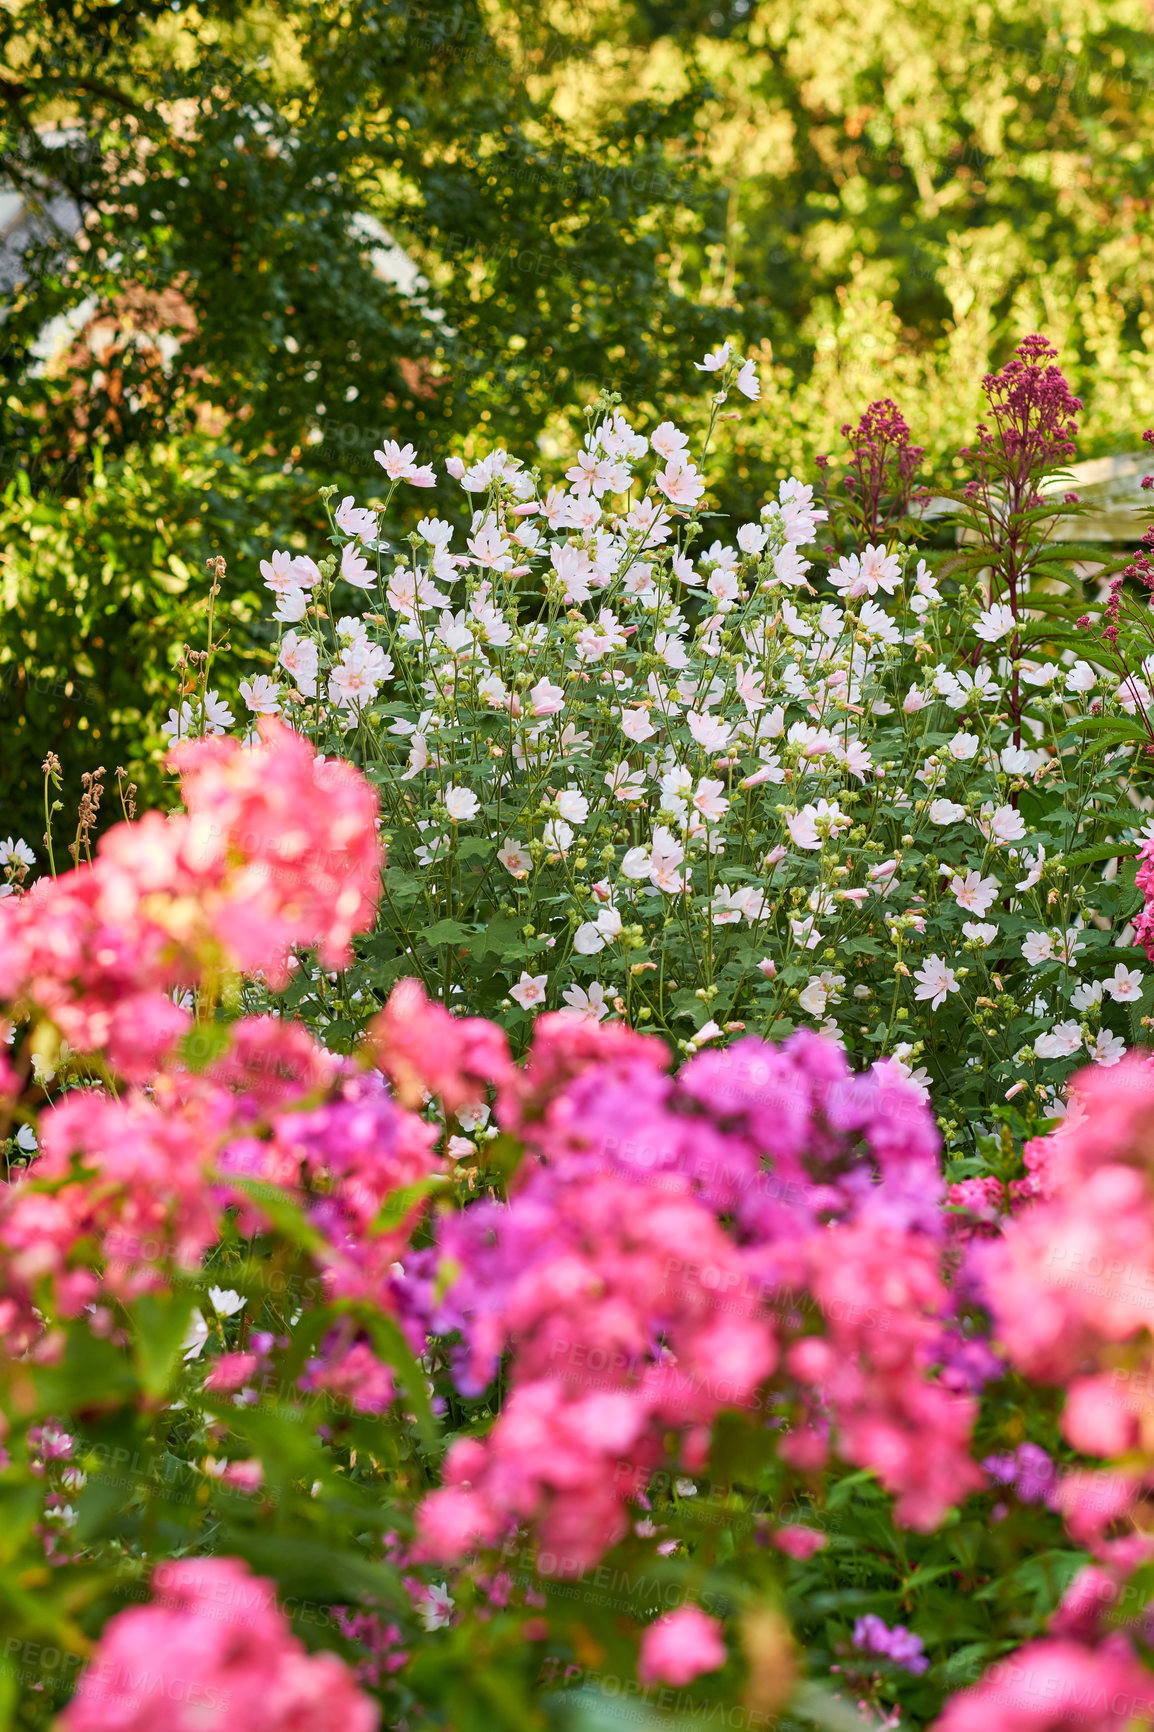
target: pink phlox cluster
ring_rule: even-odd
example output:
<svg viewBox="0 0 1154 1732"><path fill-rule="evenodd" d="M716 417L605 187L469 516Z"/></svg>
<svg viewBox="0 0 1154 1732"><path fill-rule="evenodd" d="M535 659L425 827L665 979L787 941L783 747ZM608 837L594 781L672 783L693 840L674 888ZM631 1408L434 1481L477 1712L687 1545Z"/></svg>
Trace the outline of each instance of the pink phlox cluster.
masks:
<svg viewBox="0 0 1154 1732"><path fill-rule="evenodd" d="M507 1083L513 1074L506 1036L497 1025L481 1017L455 1018L445 1007L429 1000L420 981L410 978L396 984L387 1003L368 1029L369 1050L393 1083L398 1099L409 1108L419 1107L427 1095L439 1096L447 1115L483 1101L489 1087Z"/></svg>
<svg viewBox="0 0 1154 1732"><path fill-rule="evenodd" d="M789 1349L787 1367L836 1420L839 1450L846 1459L873 1470L896 1499L895 1516L903 1524L926 1531L938 1526L948 1510L985 1481L969 1453L969 1443L977 1410L975 1398L930 1375L942 1352L942 1320L951 1307L941 1275L939 1247L920 1233L881 1229L864 1222L837 1226L811 1240L812 1259L809 1282L826 1326L825 1336L807 1336ZM781 1453L806 1468L821 1464L825 1457L804 1429L785 1438Z"/></svg>
<svg viewBox="0 0 1154 1732"><path fill-rule="evenodd" d="M328 1333L318 1353L308 1361L297 1383L304 1393L322 1393L351 1412L374 1415L383 1414L394 1400L395 1388L392 1371L375 1353L367 1340L357 1338L355 1326L344 1323Z"/></svg>
<svg viewBox="0 0 1154 1732"><path fill-rule="evenodd" d="M1005 1225L1001 1238L977 1252L997 1335L1014 1366L1033 1379L1067 1385L1067 1400L1061 1428L1070 1443L1087 1454L1114 1457L1139 1449L1154 1453L1154 1417L1146 1342L1154 1321L1154 1212L1151 1151L1154 1147L1154 1071L1147 1059L1132 1056L1110 1074L1091 1066L1073 1080L1071 1108L1064 1123L1049 1139L1045 1158L1031 1150L1041 1196ZM1117 1370L1117 1348L1132 1343L1140 1351L1127 1370Z"/></svg>
<svg viewBox="0 0 1154 1732"><path fill-rule="evenodd" d="M352 936L371 927L379 892L381 850L376 831L377 798L370 784L354 767L340 759L318 760L312 744L273 717L260 717L261 745L245 749L227 737L208 736L176 747L170 760L179 771L193 847L201 851L206 866L221 872L206 899L206 914L214 934L233 966L243 972L263 971L273 984L284 984L290 946L316 947L323 965L332 969L348 963Z"/></svg>
<svg viewBox="0 0 1154 1732"><path fill-rule="evenodd" d="M243 1726L246 1732L375 1732L379 1717L376 1705L358 1690L351 1672L335 1654L309 1655L277 1605L273 1582L251 1575L239 1559L189 1558L161 1563L152 1575L153 1602L118 1613L105 1625L95 1651L60 1722L64 1732L222 1732Z"/></svg>
<svg viewBox="0 0 1154 1732"><path fill-rule="evenodd" d="M1135 887L1142 893L1144 900L1143 907L1135 921L1134 943L1143 945L1148 959L1154 962L1154 839L1147 839L1140 849L1140 863L1135 875Z"/></svg>
<svg viewBox="0 0 1154 1732"><path fill-rule="evenodd" d="M728 1656L719 1621L691 1605L685 1605L663 1615L642 1633L637 1674L644 1685L666 1684L681 1688L703 1674L717 1670L724 1666Z"/></svg>
<svg viewBox="0 0 1154 1732"><path fill-rule="evenodd" d="M170 1079L160 1079L151 1096L133 1090L118 1100L97 1091L73 1092L40 1119L40 1155L24 1176L0 1190L0 1267L3 1271L0 1332L10 1350L23 1350L42 1332L33 1305L42 1283L51 1284L58 1313L76 1317L103 1292L121 1300L167 1286L174 1268L194 1269L218 1235L220 1212L211 1184L211 1157L229 1123L229 1097L207 1086L177 1097Z"/></svg>
<svg viewBox="0 0 1154 1732"><path fill-rule="evenodd" d="M950 1698L931 1732L1060 1732L1127 1732L1132 1727L1149 1725L1154 1719L1154 1676L1141 1664L1125 1636L1113 1635L1094 1648L1063 1637L1051 1637L1029 1643L989 1669L978 1684Z"/></svg>
<svg viewBox="0 0 1154 1732"><path fill-rule="evenodd" d="M173 989L194 986L207 968L262 972L274 986L286 983L292 946L316 946L328 967L346 963L352 934L371 925L379 884L380 848L376 832L376 795L358 771L342 763L317 763L310 743L273 719L262 719L262 744L245 749L232 739L210 737L179 746L172 759L181 772L187 813L165 821L157 812L110 830L100 841L96 860L58 879L41 879L28 894L0 902L0 978L17 1016L36 1010L49 1016L76 1052L105 1052L113 1069L131 1081L146 1082L191 1024L189 1012L172 1001Z"/></svg>

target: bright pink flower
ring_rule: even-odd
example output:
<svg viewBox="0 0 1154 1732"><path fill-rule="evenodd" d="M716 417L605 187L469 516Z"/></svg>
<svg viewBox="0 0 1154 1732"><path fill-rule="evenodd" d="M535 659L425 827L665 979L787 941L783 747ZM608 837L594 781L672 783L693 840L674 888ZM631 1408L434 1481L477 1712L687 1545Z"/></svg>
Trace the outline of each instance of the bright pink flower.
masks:
<svg viewBox="0 0 1154 1732"><path fill-rule="evenodd" d="M242 1726L246 1732L374 1732L379 1719L376 1705L359 1691L347 1666L334 1654L309 1655L278 1608L272 1582L250 1575L240 1560L224 1557L183 1559L159 1565L153 1575L153 1603L121 1612L108 1622L59 1724L68 1732L223 1732Z"/></svg>
<svg viewBox="0 0 1154 1732"><path fill-rule="evenodd" d="M950 1698L932 1732L1060 1732L1127 1732L1130 1727L1148 1725L1154 1718L1154 1676L1143 1667L1124 1638L1114 1636L1095 1649L1070 1640L1050 1639L1033 1642L991 1667L977 1685Z"/></svg>
<svg viewBox="0 0 1154 1732"><path fill-rule="evenodd" d="M409 1107L419 1107L427 1091L440 1096L447 1113L455 1114L464 1106L482 1103L488 1088L508 1082L513 1074L505 1033L495 1024L479 1017L454 1018L444 1006L430 1002L420 981L410 977L397 983L385 1006L370 1026L369 1037L376 1061L392 1079L402 1102Z"/></svg>
<svg viewBox="0 0 1154 1732"><path fill-rule="evenodd" d="M702 1674L720 1669L726 1663L727 1653L719 1621L691 1605L685 1605L662 1616L642 1633L638 1669L639 1678L644 1685L665 1684L677 1687L686 1685Z"/></svg>

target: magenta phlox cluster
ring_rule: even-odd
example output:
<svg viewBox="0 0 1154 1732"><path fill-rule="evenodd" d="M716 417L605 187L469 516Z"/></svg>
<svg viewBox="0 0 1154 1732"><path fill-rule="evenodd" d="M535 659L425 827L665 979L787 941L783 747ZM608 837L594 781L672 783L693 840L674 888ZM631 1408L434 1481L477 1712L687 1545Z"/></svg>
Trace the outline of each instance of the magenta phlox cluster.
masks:
<svg viewBox="0 0 1154 1732"><path fill-rule="evenodd" d="M682 1468L700 1466L715 1417L726 1408L758 1412L769 1400L783 1334L802 1335L789 1349L789 1378L771 1397L795 1417L782 1449L805 1469L825 1462L832 1421L843 1455L874 1470L899 1497L898 1518L929 1528L983 1476L967 1455L974 1400L936 1377L951 1301L941 1273L943 1234L936 1130L927 1108L890 1065L855 1078L836 1045L804 1032L777 1049L754 1037L694 1059L674 1079L664 1043L614 1025L602 1031L562 1015L540 1017L526 1063L499 1086L498 1121L524 1139L527 1151L507 1204L484 1199L441 1223L437 1252L453 1278L428 1319L436 1334L460 1334L454 1373L464 1394L483 1392L507 1353L509 1393L489 1437L458 1442L448 1456L445 1486L425 1501L419 1521L424 1555L447 1562L499 1539L515 1522L536 1521L542 1552L558 1571L585 1569L625 1532L628 1502L641 1491L676 1430Z"/></svg>

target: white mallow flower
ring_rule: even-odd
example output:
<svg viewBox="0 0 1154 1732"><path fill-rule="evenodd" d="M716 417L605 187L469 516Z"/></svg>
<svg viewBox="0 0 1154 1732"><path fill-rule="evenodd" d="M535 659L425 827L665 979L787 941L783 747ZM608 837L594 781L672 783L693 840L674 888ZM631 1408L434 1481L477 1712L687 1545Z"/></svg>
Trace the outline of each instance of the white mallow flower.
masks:
<svg viewBox="0 0 1154 1732"><path fill-rule="evenodd" d="M476 816L479 809L479 802L476 795L470 790L458 785L449 784L444 793L444 803L448 817L455 823L468 820Z"/></svg>
<svg viewBox="0 0 1154 1732"><path fill-rule="evenodd" d="M828 1004L839 1002L845 983L845 977L829 971L824 971L819 974L811 975L805 988L799 993L798 1004L806 1013L815 1017L823 1017Z"/></svg>
<svg viewBox="0 0 1154 1732"><path fill-rule="evenodd" d="M1056 933L1054 937L1054 955L1057 960L1068 965L1072 962L1078 951L1083 947L1080 940L1080 934L1077 928L1067 928L1064 934Z"/></svg>
<svg viewBox="0 0 1154 1732"><path fill-rule="evenodd" d="M543 840L547 849L565 855L573 840L574 832L570 825L559 819L547 821L543 827Z"/></svg>
<svg viewBox="0 0 1154 1732"><path fill-rule="evenodd" d="M1039 845L1035 855L1022 854L1021 858L1027 867L1026 875L1022 880L1015 882L1015 888L1022 891L1032 888L1040 880L1045 860L1045 845Z"/></svg>
<svg viewBox="0 0 1154 1732"><path fill-rule="evenodd" d="M1078 1010L1084 1012L1102 1003L1104 983L1100 981L1078 984L1071 994L1071 1004Z"/></svg>
<svg viewBox="0 0 1154 1732"><path fill-rule="evenodd" d="M454 1603L445 1583L433 1584L426 1588L424 1597L418 1609L418 1614L426 1631L430 1632L449 1626Z"/></svg>
<svg viewBox="0 0 1154 1732"><path fill-rule="evenodd" d="M209 1298L214 1310L219 1317L227 1317L235 1314L243 1308L246 1303L246 1297L233 1290L213 1286L209 1288Z"/></svg>
<svg viewBox="0 0 1154 1732"><path fill-rule="evenodd" d="M989 946L998 935L999 928L991 923L987 923L967 921L962 924L962 932L968 938L978 942L984 946Z"/></svg>
<svg viewBox="0 0 1154 1732"><path fill-rule="evenodd" d="M1082 1029L1076 1021L1066 1020L1057 1024L1050 1032L1037 1037L1034 1046L1035 1055L1042 1059L1057 1059L1070 1057L1082 1047L1083 1041Z"/></svg>
<svg viewBox="0 0 1154 1732"><path fill-rule="evenodd" d="M1103 983L1104 989L1116 1003L1126 1003L1137 1002L1141 999L1144 981L1144 975L1137 969L1132 970L1120 963L1116 967L1113 977Z"/></svg>
<svg viewBox="0 0 1154 1732"><path fill-rule="evenodd" d="M927 958L923 966L914 972L915 990L914 996L917 1001L931 1000L931 1008L936 1009L943 1003L948 995L961 989L954 972L939 955L934 954Z"/></svg>
<svg viewBox="0 0 1154 1732"><path fill-rule="evenodd" d="M731 347L730 343L727 339L716 351L707 352L702 362L693 364L696 370L711 372L721 371L730 357Z"/></svg>
<svg viewBox="0 0 1154 1732"><path fill-rule="evenodd" d="M607 944L619 937L623 928L623 922L619 910L611 904L599 912L595 920L584 922L578 926L574 934L573 947L578 954L587 955L597 954Z"/></svg>
<svg viewBox="0 0 1154 1732"><path fill-rule="evenodd" d="M680 843L665 826L657 825L654 830L648 860L648 876L654 887L669 895L679 892L686 888L687 877L678 870L684 859L684 851Z"/></svg>
<svg viewBox="0 0 1154 1732"><path fill-rule="evenodd" d="M277 605L272 614L273 619L279 623L294 624L303 619L307 610L307 597L305 591L294 587L281 592L277 599Z"/></svg>
<svg viewBox="0 0 1154 1732"><path fill-rule="evenodd" d="M711 906L712 925L721 926L740 923L742 914L742 903L732 892L728 884L722 883L715 888Z"/></svg>
<svg viewBox="0 0 1154 1732"><path fill-rule="evenodd" d="M748 522L739 528L736 539L741 550L750 555L756 555L761 553L765 546L768 538L766 531L758 525Z"/></svg>
<svg viewBox="0 0 1154 1732"><path fill-rule="evenodd" d="M1000 881L992 876L983 878L979 870L969 870L965 876L955 875L950 882L949 889L956 899L958 906L980 917L986 914L996 899L1000 888Z"/></svg>
<svg viewBox="0 0 1154 1732"><path fill-rule="evenodd" d="M993 643L998 641L1014 630L1017 622L1010 607L1002 602L984 610L980 615L974 627L976 635L985 642Z"/></svg>
<svg viewBox="0 0 1154 1732"><path fill-rule="evenodd" d="M979 750L980 741L977 735L964 731L960 731L951 738L948 744L948 750L956 760L965 762L973 759Z"/></svg>
<svg viewBox="0 0 1154 1732"><path fill-rule="evenodd" d="M877 604L872 601L865 601L862 606L858 618L859 630L865 633L872 640L892 647L901 642L901 632L887 613ZM827 611L823 608L822 621L824 629ZM827 631L827 635L836 635Z"/></svg>
<svg viewBox="0 0 1154 1732"><path fill-rule="evenodd" d="M586 1021L599 1022L608 1014L610 1006L607 1002L604 986L595 981L586 990L575 984L567 989L561 996L567 1009L561 1014L572 1015Z"/></svg>
<svg viewBox="0 0 1154 1732"><path fill-rule="evenodd" d="M804 584L811 563L803 558L798 551L797 546L789 541L773 555L773 566L775 579L792 587Z"/></svg>
<svg viewBox="0 0 1154 1732"><path fill-rule="evenodd" d="M572 824L582 824L587 820L589 809L589 799L578 790L570 787L561 791L557 798L559 816Z"/></svg>
<svg viewBox="0 0 1154 1732"><path fill-rule="evenodd" d="M898 555L889 553L883 545L868 545L862 553L843 556L829 574L829 582L844 594L846 600L866 595L873 596L880 589L892 595L901 579L901 567Z"/></svg>
<svg viewBox="0 0 1154 1732"><path fill-rule="evenodd" d="M1031 966L1038 966L1054 956L1054 940L1052 934L1045 932L1030 932L1022 944L1022 955Z"/></svg>
<svg viewBox="0 0 1154 1732"><path fill-rule="evenodd" d="M823 942L823 936L816 926L815 917L811 915L800 917L790 914L789 922L793 939L807 949L813 949Z"/></svg>
<svg viewBox="0 0 1154 1732"><path fill-rule="evenodd" d="M997 846L1022 840L1026 834L1024 821L1021 815L1013 806L1006 804L995 807L990 803L983 803L977 822L980 832Z"/></svg>
<svg viewBox="0 0 1154 1732"><path fill-rule="evenodd" d="M183 1358L187 1362L199 1357L209 1337L208 1324L199 1308L193 1308L187 1328L180 1344L183 1354Z"/></svg>
<svg viewBox="0 0 1154 1732"><path fill-rule="evenodd" d="M251 681L241 681L239 687L241 696L250 712L258 714L275 714L279 712L281 687L279 683L266 675L258 675Z"/></svg>
<svg viewBox="0 0 1154 1732"><path fill-rule="evenodd" d="M1127 1050L1124 1040L1119 1036L1103 1029L1092 1037L1086 1036L1086 1045L1091 1061L1104 1067L1111 1067L1119 1063L1125 1055Z"/></svg>
<svg viewBox="0 0 1154 1732"><path fill-rule="evenodd" d="M834 837L840 832L851 827L853 820L849 815L843 813L838 802L829 803L822 798L815 803L805 804L798 813L787 816L786 822L791 838L796 846L807 849L821 849L824 836Z"/></svg>
<svg viewBox="0 0 1154 1732"><path fill-rule="evenodd" d="M532 976L526 971L522 971L519 981L510 991L510 996L523 1009L528 1010L537 1008L545 1003L548 975Z"/></svg>
<svg viewBox="0 0 1154 1732"><path fill-rule="evenodd" d="M1073 694L1083 694L1093 689L1098 679L1097 671L1088 663L1078 658L1067 671L1065 679L1066 690Z"/></svg>
<svg viewBox="0 0 1154 1732"><path fill-rule="evenodd" d="M1032 687L1041 688L1051 685L1061 675L1062 669L1055 663L1042 663L1022 662L1020 666L1020 676L1023 683Z"/></svg>
<svg viewBox="0 0 1154 1732"><path fill-rule="evenodd" d="M902 707L905 714L915 714L925 708L929 700L919 688L913 687L906 693Z"/></svg>
<svg viewBox="0 0 1154 1732"><path fill-rule="evenodd" d="M521 844L514 842L507 837L497 855L498 860L518 881L526 878L532 866L532 858L528 848Z"/></svg>
<svg viewBox="0 0 1154 1732"><path fill-rule="evenodd" d="M751 359L747 359L737 373L735 381L737 389L752 401L758 401L761 396L761 387L757 376L755 362Z"/></svg>
<svg viewBox="0 0 1154 1732"><path fill-rule="evenodd" d="M504 682L497 673L489 673L477 683L477 696L489 707L495 709L505 708L508 703L509 694Z"/></svg>
<svg viewBox="0 0 1154 1732"><path fill-rule="evenodd" d="M965 817L965 808L958 803L945 798L938 798L931 802L928 809L928 814L932 822L939 825L957 822Z"/></svg>

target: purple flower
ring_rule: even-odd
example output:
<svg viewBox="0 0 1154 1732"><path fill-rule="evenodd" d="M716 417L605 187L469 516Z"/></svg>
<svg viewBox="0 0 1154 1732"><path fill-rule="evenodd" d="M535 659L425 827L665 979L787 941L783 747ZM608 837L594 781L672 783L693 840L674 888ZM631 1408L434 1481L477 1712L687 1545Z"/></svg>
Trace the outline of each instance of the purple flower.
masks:
<svg viewBox="0 0 1154 1732"><path fill-rule="evenodd" d="M924 1654L922 1639L904 1626L899 1625L891 1628L877 1615L871 1613L859 1618L855 1623L852 1639L854 1646L866 1653L887 1657L915 1676L928 1670L929 1663Z"/></svg>

